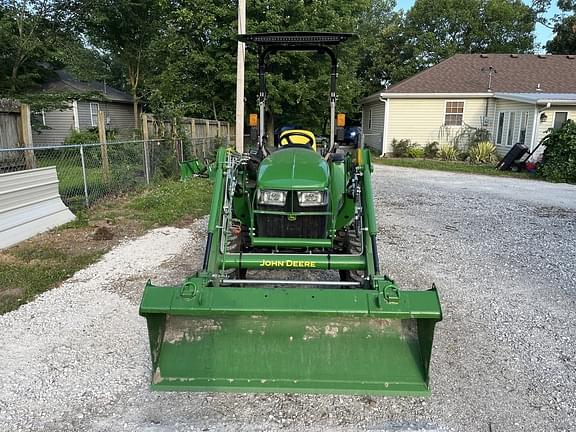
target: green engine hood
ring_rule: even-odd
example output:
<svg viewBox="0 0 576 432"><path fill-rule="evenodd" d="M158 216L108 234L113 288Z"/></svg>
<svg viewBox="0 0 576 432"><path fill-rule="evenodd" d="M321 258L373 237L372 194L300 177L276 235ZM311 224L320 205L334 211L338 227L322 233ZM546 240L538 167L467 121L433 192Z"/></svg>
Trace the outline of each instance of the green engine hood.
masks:
<svg viewBox="0 0 576 432"><path fill-rule="evenodd" d="M303 148L284 148L273 153L261 162L258 174L258 187L262 189L303 190L321 190L328 187L329 179L329 170L328 163L317 153L309 149Z"/></svg>

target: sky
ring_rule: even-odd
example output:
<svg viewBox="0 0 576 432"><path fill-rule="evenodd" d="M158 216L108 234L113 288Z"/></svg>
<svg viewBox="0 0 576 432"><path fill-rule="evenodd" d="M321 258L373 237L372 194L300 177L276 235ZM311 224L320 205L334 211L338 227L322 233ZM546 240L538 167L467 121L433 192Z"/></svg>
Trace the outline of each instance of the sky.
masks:
<svg viewBox="0 0 576 432"><path fill-rule="evenodd" d="M538 48L539 48L549 40L552 38L552 30L540 24L536 24L536 44ZM415 0L396 0L397 4L396 9L401 9L408 10L413 4ZM552 18L556 14L560 13L555 0L552 0L550 8L546 16L548 18ZM544 49L537 49L538 52L544 52ZM529 1L523 0L527 4L532 4Z"/></svg>

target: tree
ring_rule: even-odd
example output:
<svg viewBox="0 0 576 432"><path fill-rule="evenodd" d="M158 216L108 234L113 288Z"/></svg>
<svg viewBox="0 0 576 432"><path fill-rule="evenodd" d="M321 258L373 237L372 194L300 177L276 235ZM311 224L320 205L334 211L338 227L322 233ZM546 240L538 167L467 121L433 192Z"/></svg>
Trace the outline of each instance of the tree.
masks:
<svg viewBox="0 0 576 432"><path fill-rule="evenodd" d="M519 0L417 0L407 15L405 25L407 48L412 54L417 69L423 69L457 53L478 53L482 52L503 53L524 53L533 51L536 15L534 11Z"/></svg>
<svg viewBox="0 0 576 432"><path fill-rule="evenodd" d="M31 87L40 80L43 70L39 63L47 58L51 49L54 35L50 19L52 8L51 2L46 0L36 0L32 1L20 0L13 0L0 3L0 39L2 43L0 47L0 88L3 88L13 95L19 91Z"/></svg>
<svg viewBox="0 0 576 432"><path fill-rule="evenodd" d="M163 3L156 0L76 0L70 1L58 0L59 11L68 15L68 23L77 31L85 34L91 44L106 53L114 60L123 66L129 90L132 96L133 103L134 123L137 128L139 124L138 104L140 100L140 88L147 51L159 28L162 23Z"/></svg>
<svg viewBox="0 0 576 432"><path fill-rule="evenodd" d="M360 18L358 31L359 35L359 45L358 50L359 62L356 74L362 85L364 95L370 94L392 83L403 79L411 75L415 72L409 61L405 56L404 43L404 15L394 11L395 2L391 0L373 0L370 6Z"/></svg>
<svg viewBox="0 0 576 432"><path fill-rule="evenodd" d="M559 0L558 5L561 11L565 13L571 13L571 15L555 16L555 22L553 27L554 35L553 39L547 42L546 48L549 53L556 54L576 54L576 1L572 0Z"/></svg>

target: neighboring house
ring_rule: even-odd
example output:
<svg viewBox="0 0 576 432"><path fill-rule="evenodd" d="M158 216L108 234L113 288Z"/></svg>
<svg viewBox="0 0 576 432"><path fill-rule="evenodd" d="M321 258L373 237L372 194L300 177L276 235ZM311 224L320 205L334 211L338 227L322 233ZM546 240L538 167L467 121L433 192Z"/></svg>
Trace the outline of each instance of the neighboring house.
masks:
<svg viewBox="0 0 576 432"><path fill-rule="evenodd" d="M34 146L61 144L73 130L84 130L97 127L97 114L99 110L106 112L106 128L117 130L120 137L130 138L135 125L133 112L132 97L128 94L99 82L83 82L73 79L66 71L57 71L58 79L48 83L42 87L44 92L82 93L97 95L92 97L88 96L85 100L76 100L71 102L68 109L60 111L45 111L35 114L35 123L42 126L33 133Z"/></svg>
<svg viewBox="0 0 576 432"><path fill-rule="evenodd" d="M366 144L384 155L392 153L392 140L408 139L422 146L430 142L450 143L459 134L476 129L487 129L501 156L520 141L533 150L550 128L557 128L567 119L576 120L576 57L571 55L491 54L458 54L387 89L362 99L364 133ZM541 146L535 157L543 150Z"/></svg>

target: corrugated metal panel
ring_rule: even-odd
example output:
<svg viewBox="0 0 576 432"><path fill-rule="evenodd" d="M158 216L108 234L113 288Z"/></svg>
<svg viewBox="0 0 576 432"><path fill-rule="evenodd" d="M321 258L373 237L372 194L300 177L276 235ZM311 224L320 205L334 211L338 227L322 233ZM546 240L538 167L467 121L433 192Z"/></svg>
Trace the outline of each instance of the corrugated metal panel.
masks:
<svg viewBox="0 0 576 432"><path fill-rule="evenodd" d="M62 144L67 136L69 135L74 128L74 121L72 109L68 109L61 111L49 111L45 112L44 116L47 129L42 129L37 132L33 132L33 142L35 146L46 145Z"/></svg>
<svg viewBox="0 0 576 432"><path fill-rule="evenodd" d="M0 174L0 249L16 244L37 234L48 230L75 219L75 217L63 203L59 194L56 167L46 167L37 169Z"/></svg>

